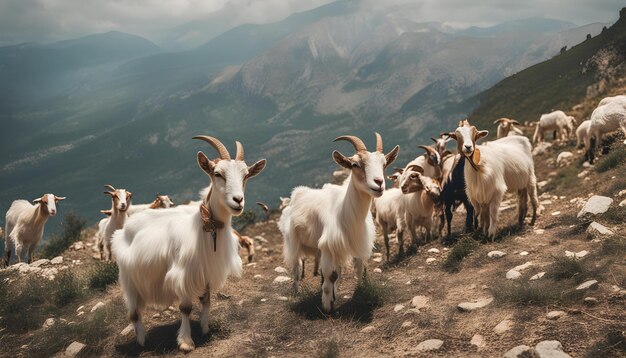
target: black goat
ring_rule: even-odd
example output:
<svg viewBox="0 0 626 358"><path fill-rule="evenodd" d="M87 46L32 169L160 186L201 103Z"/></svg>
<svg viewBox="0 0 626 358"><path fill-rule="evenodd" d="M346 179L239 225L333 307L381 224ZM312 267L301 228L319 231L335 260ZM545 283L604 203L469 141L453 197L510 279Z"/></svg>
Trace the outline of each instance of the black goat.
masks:
<svg viewBox="0 0 626 358"><path fill-rule="evenodd" d="M453 211L462 203L466 210L466 215L465 232L471 232L477 224L477 219L474 215L474 209L469 200L466 194L465 187L466 186L464 176L465 159L458 154L448 159L454 161L453 168L447 179L443 177L443 184L441 192L441 198L444 208L444 214L447 224L447 234L445 243L450 243L451 229L451 223L453 216Z"/></svg>

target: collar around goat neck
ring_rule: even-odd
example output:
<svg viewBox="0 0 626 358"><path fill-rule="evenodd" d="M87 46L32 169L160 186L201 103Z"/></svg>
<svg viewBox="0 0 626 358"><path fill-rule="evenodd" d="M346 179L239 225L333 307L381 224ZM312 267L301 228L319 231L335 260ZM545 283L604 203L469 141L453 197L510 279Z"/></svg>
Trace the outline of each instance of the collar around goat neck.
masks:
<svg viewBox="0 0 626 358"><path fill-rule="evenodd" d="M462 152L463 157L465 157L475 171L479 171L479 169L478 164L475 163L473 157L477 155L479 160L480 160L480 153L478 150L478 148L475 148L474 152L473 152L471 157L468 156L463 153Z"/></svg>
<svg viewBox="0 0 626 358"><path fill-rule="evenodd" d="M208 205L203 202L200 205L200 215L203 225L203 231L212 233L213 242L214 246L214 251L216 251L217 230L224 229L224 223L216 219L212 214L210 207L210 199L212 191L210 189L205 202L209 204Z"/></svg>

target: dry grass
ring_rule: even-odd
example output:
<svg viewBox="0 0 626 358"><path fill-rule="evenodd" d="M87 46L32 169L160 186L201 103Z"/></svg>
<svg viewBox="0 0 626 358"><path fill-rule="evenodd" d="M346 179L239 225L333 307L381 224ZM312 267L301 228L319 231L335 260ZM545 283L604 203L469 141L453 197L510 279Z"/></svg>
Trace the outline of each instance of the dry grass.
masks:
<svg viewBox="0 0 626 358"><path fill-rule="evenodd" d="M456 243L452 248L443 265L444 269L449 272L458 272L463 259L470 255L479 245L476 241L468 237L464 237Z"/></svg>

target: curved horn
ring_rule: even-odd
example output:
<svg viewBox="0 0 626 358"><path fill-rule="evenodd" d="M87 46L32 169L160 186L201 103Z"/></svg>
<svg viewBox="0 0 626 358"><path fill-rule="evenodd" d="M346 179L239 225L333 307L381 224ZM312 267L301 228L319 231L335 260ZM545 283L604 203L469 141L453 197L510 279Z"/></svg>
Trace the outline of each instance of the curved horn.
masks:
<svg viewBox="0 0 626 358"><path fill-rule="evenodd" d="M357 152L363 152L368 150L361 139L355 136L348 135L344 135L344 136L337 137L333 142L344 140L350 142L354 147Z"/></svg>
<svg viewBox="0 0 626 358"><path fill-rule="evenodd" d="M427 153L431 153L429 152L434 151L434 149L428 146L423 145L419 145L416 147L424 149Z"/></svg>
<svg viewBox="0 0 626 358"><path fill-rule="evenodd" d="M523 125L516 120L511 120L511 123L517 125L521 126Z"/></svg>
<svg viewBox="0 0 626 358"><path fill-rule="evenodd" d="M375 132L376 140L376 151L380 153L383 153L383 144L381 135L377 132Z"/></svg>
<svg viewBox="0 0 626 358"><path fill-rule="evenodd" d="M66 197L59 197L55 195L55 199L59 201L61 201L66 199Z"/></svg>
<svg viewBox="0 0 626 358"><path fill-rule="evenodd" d="M242 161L244 161L244 149L242 144L238 141L236 141L236 156L235 160Z"/></svg>
<svg viewBox="0 0 626 358"><path fill-rule="evenodd" d="M424 169L421 166L414 164L406 168L407 171L412 170L413 170L422 174L424 173Z"/></svg>
<svg viewBox="0 0 626 358"><path fill-rule="evenodd" d="M438 143L438 140L433 137L430 138L433 142Z"/></svg>
<svg viewBox="0 0 626 358"><path fill-rule="evenodd" d="M201 135L197 136L194 136L193 139L199 139L204 141L210 144L218 153L220 157L220 159L229 160L231 159L230 155L223 143L222 143L217 139L210 136Z"/></svg>
<svg viewBox="0 0 626 358"><path fill-rule="evenodd" d="M106 185L104 185L104 187L112 191L115 191L116 190L112 185L108 184Z"/></svg>

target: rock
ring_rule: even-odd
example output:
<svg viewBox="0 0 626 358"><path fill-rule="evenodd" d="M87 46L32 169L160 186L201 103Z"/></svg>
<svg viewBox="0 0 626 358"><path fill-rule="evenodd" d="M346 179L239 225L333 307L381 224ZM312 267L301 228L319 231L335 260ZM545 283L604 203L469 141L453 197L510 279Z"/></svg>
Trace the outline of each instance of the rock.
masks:
<svg viewBox="0 0 626 358"><path fill-rule="evenodd" d="M74 341L66 348L65 353L65 357L76 357L86 346L85 344L75 341Z"/></svg>
<svg viewBox="0 0 626 358"><path fill-rule="evenodd" d="M420 343L416 347L418 351L434 351L439 350L444 343L444 341L437 339L430 339L424 341Z"/></svg>
<svg viewBox="0 0 626 358"><path fill-rule="evenodd" d="M372 271L375 273L382 273L382 270L380 268L376 268Z"/></svg>
<svg viewBox="0 0 626 358"><path fill-rule="evenodd" d="M540 189L546 186L549 182L548 180L545 180L541 181L537 183L537 187Z"/></svg>
<svg viewBox="0 0 626 358"><path fill-rule="evenodd" d="M261 297L260 302L267 302L267 299L266 298L262 298Z"/></svg>
<svg viewBox="0 0 626 358"><path fill-rule="evenodd" d="M92 313L105 306L105 304L104 303L100 301L101 302L96 303L92 308L90 311Z"/></svg>
<svg viewBox="0 0 626 358"><path fill-rule="evenodd" d="M84 247L84 243L81 241L76 241L78 242L74 243L73 248L75 250L82 250Z"/></svg>
<svg viewBox="0 0 626 358"><path fill-rule="evenodd" d="M579 259L587 255L589 252L585 250L583 250L581 251L576 253L569 251L565 251L565 256L569 258L578 259Z"/></svg>
<svg viewBox="0 0 626 358"><path fill-rule="evenodd" d="M536 280L542 278L545 274L545 272L542 272L538 273L532 276L529 280Z"/></svg>
<svg viewBox="0 0 626 358"><path fill-rule="evenodd" d="M364 328L360 331L363 333L368 333L372 332L376 330L376 327L374 326L368 326Z"/></svg>
<svg viewBox="0 0 626 358"><path fill-rule="evenodd" d="M289 271L285 268L280 266L277 267L273 270L277 273L287 274L288 272Z"/></svg>
<svg viewBox="0 0 626 358"><path fill-rule="evenodd" d="M511 269L506 274L506 278L510 280L514 280L519 278L521 277L521 273L518 271Z"/></svg>
<svg viewBox="0 0 626 358"><path fill-rule="evenodd" d="M372 257L382 257L383 255L382 253L378 252L374 253L373 252Z"/></svg>
<svg viewBox="0 0 626 358"><path fill-rule="evenodd" d="M555 211L551 213L551 216L558 216L562 213L559 211Z"/></svg>
<svg viewBox="0 0 626 358"><path fill-rule="evenodd" d="M412 306L418 310L422 309L428 306L429 298L425 296L414 296L411 302Z"/></svg>
<svg viewBox="0 0 626 358"><path fill-rule="evenodd" d="M427 258L426 261L426 263L431 263L436 261L436 258Z"/></svg>
<svg viewBox="0 0 626 358"><path fill-rule="evenodd" d="M76 310L76 312L80 312L80 311L84 310L85 306L83 305L79 306Z"/></svg>
<svg viewBox="0 0 626 358"><path fill-rule="evenodd" d="M590 306L594 306L598 303L598 299L594 297L585 297L583 301L586 305Z"/></svg>
<svg viewBox="0 0 626 358"><path fill-rule="evenodd" d="M523 251L518 254L521 256L525 256L529 255L529 252L525 251Z"/></svg>
<svg viewBox="0 0 626 358"><path fill-rule="evenodd" d="M534 355L534 349L526 345L520 345L511 349L504 354L504 358L518 358L533 357Z"/></svg>
<svg viewBox="0 0 626 358"><path fill-rule="evenodd" d="M589 235L593 237L600 236L610 235L614 235L614 232L610 230L606 227L603 225L596 222L592 222L589 226L586 231Z"/></svg>
<svg viewBox="0 0 626 358"><path fill-rule="evenodd" d="M411 326L412 326L412 322L410 321L405 321L401 324L401 328L407 328Z"/></svg>
<svg viewBox="0 0 626 358"><path fill-rule="evenodd" d="M535 346L535 350L539 358L567 358L572 357L563 351L563 347L559 341L551 340L553 341L543 341L539 343Z"/></svg>
<svg viewBox="0 0 626 358"><path fill-rule="evenodd" d="M404 305L400 304L396 304L394 307L394 312L396 312L396 313L404 309L405 307Z"/></svg>
<svg viewBox="0 0 626 358"><path fill-rule="evenodd" d="M626 199L625 199L623 200L619 203L619 206L622 207L626 206Z"/></svg>
<svg viewBox="0 0 626 358"><path fill-rule="evenodd" d="M598 284L599 285L597 280L589 280L585 282L576 287L576 290L585 290L589 289L594 290L598 288Z"/></svg>
<svg viewBox="0 0 626 358"><path fill-rule="evenodd" d="M546 314L546 318L552 320L556 320L565 315L566 315L566 312L564 311L551 311Z"/></svg>
<svg viewBox="0 0 626 358"><path fill-rule="evenodd" d="M127 336L134 332L134 328L132 323L128 325L120 332L121 337L122 336Z"/></svg>
<svg viewBox="0 0 626 358"><path fill-rule="evenodd" d="M535 234L540 235L544 234L545 230L543 229L535 229L534 232Z"/></svg>
<svg viewBox="0 0 626 358"><path fill-rule="evenodd" d="M502 334L511 329L513 325L513 322L509 319L504 319L504 320L494 327L493 331L498 334Z"/></svg>
<svg viewBox="0 0 626 358"><path fill-rule="evenodd" d="M436 254L440 253L440 250L436 248L432 248L428 250L428 253L436 253Z"/></svg>
<svg viewBox="0 0 626 358"><path fill-rule="evenodd" d="M488 257L493 258L500 258L506 255L506 253L502 251L494 250L495 251L490 251L487 255Z"/></svg>
<svg viewBox="0 0 626 358"><path fill-rule="evenodd" d="M44 330L46 330L53 326L56 323L54 318L50 318L46 319L42 326Z"/></svg>
<svg viewBox="0 0 626 358"><path fill-rule="evenodd" d="M35 267L39 267L43 265L47 264L51 261L47 259L40 259L30 264L30 266Z"/></svg>
<svg viewBox="0 0 626 358"><path fill-rule="evenodd" d="M587 201L581 210L578 214L578 218L582 218L599 214L605 213L613 202L613 199L608 197L602 196L594 195Z"/></svg>
<svg viewBox="0 0 626 358"><path fill-rule="evenodd" d="M284 296L278 296L276 299L279 301L288 301L289 299L288 297Z"/></svg>
<svg viewBox="0 0 626 358"><path fill-rule="evenodd" d="M51 260L50 259L50 263L54 265L61 264L63 262L63 258L62 256L58 256L56 257Z"/></svg>
<svg viewBox="0 0 626 358"><path fill-rule="evenodd" d="M382 257L374 257L376 258L372 258L372 261L379 263L382 262L383 258L382 260Z"/></svg>
<svg viewBox="0 0 626 358"><path fill-rule="evenodd" d="M468 312L476 310L484 307L488 305L493 302L493 297L487 297L489 298L484 298L476 300L472 302L463 302L459 304L458 303L457 309L462 312Z"/></svg>
<svg viewBox="0 0 626 358"><path fill-rule="evenodd" d="M263 276L259 274L257 274L252 277L255 279L261 279Z"/></svg>
<svg viewBox="0 0 626 358"><path fill-rule="evenodd" d="M540 155L546 152L546 150L552 146L552 143L546 142L541 142L537 144L532 151L533 156Z"/></svg>
<svg viewBox="0 0 626 358"><path fill-rule="evenodd" d="M289 282L291 281L291 278L287 276L284 276L280 275L282 276L277 276L273 281L274 284L277 284Z"/></svg>
<svg viewBox="0 0 626 358"><path fill-rule="evenodd" d="M574 156L573 153L572 153L568 151L564 151L560 153L559 153L557 157L556 162L559 165L566 165L570 163Z"/></svg>
<svg viewBox="0 0 626 358"><path fill-rule="evenodd" d="M485 347L486 345L486 343L483 336L479 334L475 334L471 339L470 344L475 346L479 348Z"/></svg>

